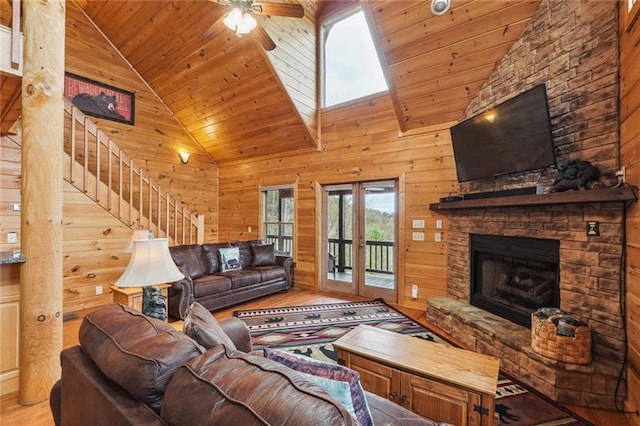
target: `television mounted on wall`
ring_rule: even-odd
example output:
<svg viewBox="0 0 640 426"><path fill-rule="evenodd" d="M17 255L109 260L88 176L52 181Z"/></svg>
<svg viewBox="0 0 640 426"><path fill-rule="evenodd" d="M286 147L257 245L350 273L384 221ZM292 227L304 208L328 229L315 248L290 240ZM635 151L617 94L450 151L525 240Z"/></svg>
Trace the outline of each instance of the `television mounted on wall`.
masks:
<svg viewBox="0 0 640 426"><path fill-rule="evenodd" d="M491 178L498 176L546 168L555 164L555 156L547 97L545 85L541 84L479 114L453 126L450 130L454 155L458 178L460 182Z"/></svg>

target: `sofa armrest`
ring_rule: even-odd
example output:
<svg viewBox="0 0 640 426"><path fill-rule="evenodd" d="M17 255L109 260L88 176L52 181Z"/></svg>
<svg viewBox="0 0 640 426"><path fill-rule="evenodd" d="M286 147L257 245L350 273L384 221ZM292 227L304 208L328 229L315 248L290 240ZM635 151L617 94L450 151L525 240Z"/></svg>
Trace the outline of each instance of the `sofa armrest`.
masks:
<svg viewBox="0 0 640 426"><path fill-rule="evenodd" d="M220 326L233 342L237 349L247 353L252 351L252 345L249 330L244 322L237 318L233 317L231 318L227 318L219 321Z"/></svg>
<svg viewBox="0 0 640 426"><path fill-rule="evenodd" d="M284 268L287 280L287 289L293 287L293 259L288 256L284 256L276 255L276 264Z"/></svg>
<svg viewBox="0 0 640 426"><path fill-rule="evenodd" d="M172 283L168 290L168 312L170 316L179 319L184 319L187 309L194 302L193 289L193 283L191 278L185 274L185 278L181 280Z"/></svg>

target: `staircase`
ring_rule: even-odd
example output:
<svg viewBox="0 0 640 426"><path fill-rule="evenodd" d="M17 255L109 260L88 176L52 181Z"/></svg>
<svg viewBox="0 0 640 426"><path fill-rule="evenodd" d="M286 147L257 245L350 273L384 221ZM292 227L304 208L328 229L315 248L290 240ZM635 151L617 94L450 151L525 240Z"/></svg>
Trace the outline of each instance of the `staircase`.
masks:
<svg viewBox="0 0 640 426"><path fill-rule="evenodd" d="M170 239L170 245L204 242L204 217L195 215L181 205L181 201L173 197L152 181L151 177L144 175L142 168L138 167L114 141L109 138L84 114L65 98L65 135L64 150L66 154L65 165L65 179L92 199L120 221L133 229L149 229L154 231L155 236Z"/></svg>
<svg viewBox="0 0 640 426"><path fill-rule="evenodd" d="M113 140L109 138L84 114L65 98L64 165L64 179L86 195L125 225L133 229L151 229L156 237L169 239L169 245L194 244L204 242L204 216L194 214L182 206L182 202L154 183L150 176L146 176L143 171ZM9 136L17 145L21 145L21 137Z"/></svg>

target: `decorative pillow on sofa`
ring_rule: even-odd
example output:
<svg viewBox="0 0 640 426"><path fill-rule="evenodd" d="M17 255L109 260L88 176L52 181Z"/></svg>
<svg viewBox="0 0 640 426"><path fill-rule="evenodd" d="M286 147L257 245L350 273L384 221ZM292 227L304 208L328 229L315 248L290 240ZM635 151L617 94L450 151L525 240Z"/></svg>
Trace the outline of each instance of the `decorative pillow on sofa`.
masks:
<svg viewBox="0 0 640 426"><path fill-rule="evenodd" d="M226 272L236 270L240 270L242 267L240 261L240 255L238 247L232 247L228 248L219 248L221 264L221 271Z"/></svg>
<svg viewBox="0 0 640 426"><path fill-rule="evenodd" d="M220 272L220 266L219 250L220 248L229 247L228 243L213 243L209 244L203 244L202 249L208 264L207 274L211 275Z"/></svg>
<svg viewBox="0 0 640 426"><path fill-rule="evenodd" d="M359 373L343 366L320 361L301 355L297 355L282 351L267 348L263 350L265 358L271 359L299 372L304 373L322 387L330 394L344 405L347 409L358 421L362 426L373 426L372 416L360 381Z"/></svg>
<svg viewBox="0 0 640 426"><path fill-rule="evenodd" d="M235 350L236 346L226 333L223 330L212 314L203 306L197 302L193 302L186 312L183 327L183 333L190 337L207 349L222 344L231 350Z"/></svg>
<svg viewBox="0 0 640 426"><path fill-rule="evenodd" d="M201 246L197 244L186 245L170 247L170 253L173 260L183 273L189 276L190 278L195 279L202 277L205 273L207 266L205 260L202 255L202 250Z"/></svg>
<svg viewBox="0 0 640 426"><path fill-rule="evenodd" d="M253 256L252 266L256 267L263 266L271 266L276 264L275 252L273 244L268 244L262 245L252 244L251 248Z"/></svg>

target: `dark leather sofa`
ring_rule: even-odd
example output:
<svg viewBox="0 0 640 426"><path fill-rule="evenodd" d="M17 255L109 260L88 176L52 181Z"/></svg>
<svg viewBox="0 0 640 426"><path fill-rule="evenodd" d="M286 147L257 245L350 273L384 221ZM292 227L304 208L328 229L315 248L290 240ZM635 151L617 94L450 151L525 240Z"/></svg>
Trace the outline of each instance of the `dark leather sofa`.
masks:
<svg viewBox="0 0 640 426"><path fill-rule="evenodd" d="M219 321L221 343L213 343L208 350L185 334L174 330L169 324L146 316L119 303L99 309L85 317L79 332L80 345L63 350L61 354L62 378L52 389L50 403L56 425L198 425L205 424L228 425L358 425L357 420L337 401L316 384L297 372L276 362L258 355L244 352L252 349L248 332L243 322L235 318ZM375 425L437 425L388 400L366 392L366 398Z"/></svg>
<svg viewBox="0 0 640 426"><path fill-rule="evenodd" d="M185 275L184 279L173 283L168 292L168 314L175 318L183 319L187 309L195 300L211 311L270 294L287 290L293 285L293 263L291 257L274 255L273 246L263 244L261 240L250 240L207 244L183 245L171 247L170 252L175 263ZM238 247L239 251L241 269L223 272L221 267L220 248Z"/></svg>

